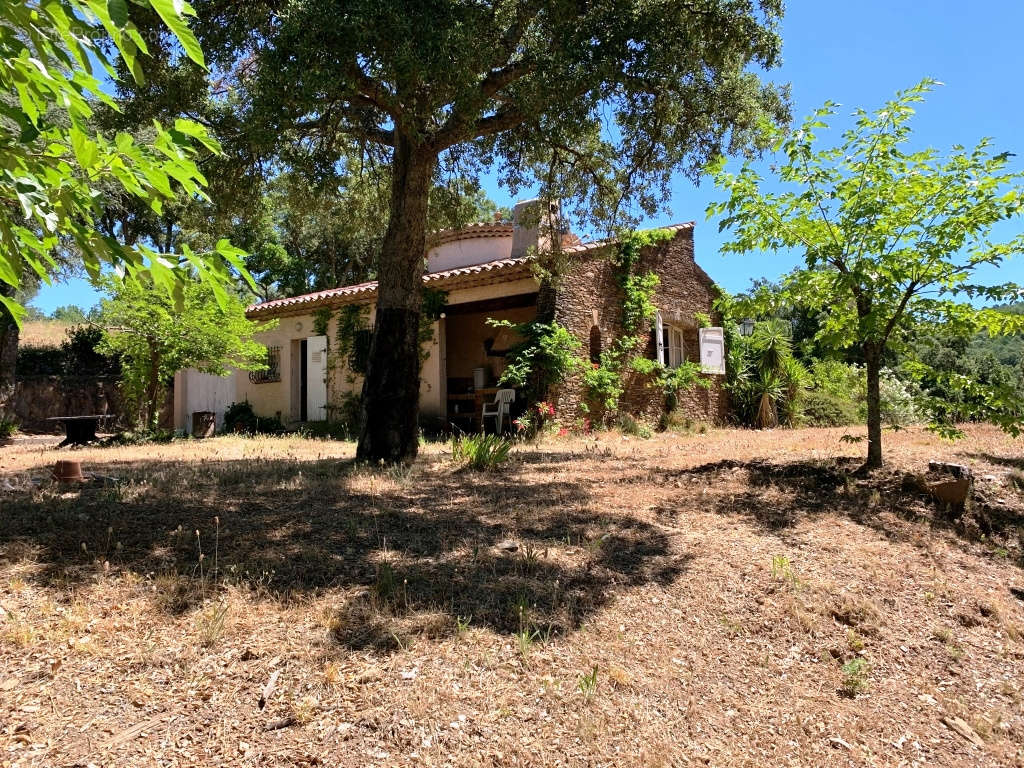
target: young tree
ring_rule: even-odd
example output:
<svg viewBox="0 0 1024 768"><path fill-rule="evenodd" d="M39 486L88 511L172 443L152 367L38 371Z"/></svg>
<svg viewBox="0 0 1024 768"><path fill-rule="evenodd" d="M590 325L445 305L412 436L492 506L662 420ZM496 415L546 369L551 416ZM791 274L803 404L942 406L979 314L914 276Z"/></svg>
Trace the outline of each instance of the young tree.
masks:
<svg viewBox="0 0 1024 768"><path fill-rule="evenodd" d="M737 151L753 146L765 121L788 118L783 91L762 84L747 65L770 68L779 63L781 0L594 0L582 4L573 0L357 0L294 0L283 14L272 1L229 5L211 0L199 5L204 44L244 94L253 137L271 137L281 145L310 148L331 168L356 141L362 166L384 168L390 183L387 226L379 254L376 321L364 391L364 424L357 453L361 459L405 461L416 455L419 366L418 334L430 189L440 174L476 174L494 165L512 191L538 181L543 197L572 199L606 225L640 209L652 214L667 197L668 180L679 170L696 179L702 166L726 149Z"/></svg>
<svg viewBox="0 0 1024 768"><path fill-rule="evenodd" d="M163 290L133 282L107 280L105 285L111 297L101 301L100 322L108 329L99 351L120 357L125 396L139 405L139 421L153 428L157 425L166 390L178 370L190 368L217 375L229 375L233 369L260 370L266 365L266 348L253 339L254 334L272 327L274 323L257 324L245 318L243 303L231 295L218 303L209 284L191 281L183 283L182 308L176 307L175 301Z"/></svg>
<svg viewBox="0 0 1024 768"><path fill-rule="evenodd" d="M806 266L785 277L783 286L797 305L826 313L817 340L834 349L858 349L867 373L868 469L882 466L879 380L884 353L891 350L894 332L939 325L961 332L1013 333L1024 327L1019 317L991 308L978 308L962 298L1001 301L1018 298L1020 291L1013 283L983 287L972 282L980 267L998 264L1008 255L1024 247L1024 236L1000 244L989 241L992 226L1020 214L1022 203L1021 173L1008 170L1009 153L993 154L988 138L970 150L955 145L946 157L931 149L910 151L912 109L938 82L927 80L899 94L873 115L857 109L855 127L843 133L840 145L818 149L816 133L838 106L830 102L812 114L798 131L777 140L786 161L773 169L780 182L797 187L795 191L771 192L749 162L734 176L719 165L714 181L731 195L726 201L709 206L708 214L724 214L720 228L733 230L733 240L722 248L727 252L802 249ZM1016 429L1012 419L1003 426Z"/></svg>
<svg viewBox="0 0 1024 768"><path fill-rule="evenodd" d="M201 196L205 180L194 163L200 151L215 152L219 149L202 126L187 120L176 120L172 129L153 123L150 141L141 144L122 132L110 138L96 133L89 124L96 103L113 103L98 78L115 72L98 40L107 40L135 78L141 78L140 60L147 52L146 44L130 17L129 8L150 5L179 41L186 55L202 66L203 58L196 39L184 22L192 7L180 0L50 0L46 2L7 2L0 9L0 128L0 198L6 212L0 218L0 415L12 395L20 319L26 311L16 299L17 288L29 277L48 281L61 266L56 251L74 251L76 261L95 277L103 264L121 266L131 278L141 275L170 291L176 279L173 259L162 258L142 244L131 247L99 232L96 221L101 211L100 187L106 184L156 210L179 189L190 195ZM209 254L185 253L185 261L214 284L227 278L230 266L242 270L239 252L223 241Z"/></svg>

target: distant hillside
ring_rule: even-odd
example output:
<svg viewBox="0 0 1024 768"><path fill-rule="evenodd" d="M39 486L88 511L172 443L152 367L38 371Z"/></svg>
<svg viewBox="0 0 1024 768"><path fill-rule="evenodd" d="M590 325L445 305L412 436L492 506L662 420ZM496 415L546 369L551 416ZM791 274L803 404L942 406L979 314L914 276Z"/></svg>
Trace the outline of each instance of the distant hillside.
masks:
<svg viewBox="0 0 1024 768"><path fill-rule="evenodd" d="M36 320L25 322L20 335L19 344L23 346L42 347L58 347L66 338L66 333L72 324L56 320Z"/></svg>
<svg viewBox="0 0 1024 768"><path fill-rule="evenodd" d="M972 341L970 347L971 352L978 354L991 353L1001 364L1013 367L1019 367L1024 356L1024 335L990 337L985 334L978 334ZM1024 301L999 307L1003 311L1014 314L1024 314Z"/></svg>

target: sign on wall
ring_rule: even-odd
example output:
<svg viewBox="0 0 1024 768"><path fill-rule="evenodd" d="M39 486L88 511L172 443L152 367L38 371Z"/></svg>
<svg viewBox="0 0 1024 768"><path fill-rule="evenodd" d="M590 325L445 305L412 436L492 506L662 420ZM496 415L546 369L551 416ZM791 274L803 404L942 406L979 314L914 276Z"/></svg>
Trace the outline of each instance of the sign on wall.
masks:
<svg viewBox="0 0 1024 768"><path fill-rule="evenodd" d="M725 353L724 330L720 327L699 328L699 343L702 372L706 373L723 375L726 373L725 366Z"/></svg>

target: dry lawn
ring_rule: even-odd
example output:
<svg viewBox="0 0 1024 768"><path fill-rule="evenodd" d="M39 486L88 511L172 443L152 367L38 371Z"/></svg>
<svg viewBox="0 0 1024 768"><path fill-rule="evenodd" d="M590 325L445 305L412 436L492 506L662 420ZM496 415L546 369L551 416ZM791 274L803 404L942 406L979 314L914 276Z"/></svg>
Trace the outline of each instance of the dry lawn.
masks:
<svg viewBox="0 0 1024 768"><path fill-rule="evenodd" d="M541 766L1024 765L1024 577L1021 548L1024 466L1020 445L990 428L971 428L967 440L951 445L916 430L887 435L889 469L866 479L851 475L864 446L840 442L841 430L664 434L647 441L610 435L522 446L497 474L458 471L443 445L428 445L411 471L370 470L353 465L351 444L291 438L223 438L158 446L83 449L74 453L98 481L68 490L46 479L57 457L53 438L24 438L0 451L0 766ZM924 471L930 457L969 463L979 476L977 507L959 520L919 496L903 473Z"/></svg>

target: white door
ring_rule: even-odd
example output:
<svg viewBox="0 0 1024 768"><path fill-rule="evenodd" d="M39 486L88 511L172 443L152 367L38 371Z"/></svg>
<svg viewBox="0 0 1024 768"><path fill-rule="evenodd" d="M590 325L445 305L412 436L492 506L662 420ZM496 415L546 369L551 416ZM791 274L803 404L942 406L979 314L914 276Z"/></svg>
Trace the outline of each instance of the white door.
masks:
<svg viewBox="0 0 1024 768"><path fill-rule="evenodd" d="M307 338L306 353L306 368L307 378L306 401L307 421L325 421L327 417L326 413L327 393L327 336L316 336Z"/></svg>

